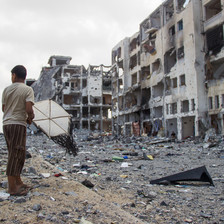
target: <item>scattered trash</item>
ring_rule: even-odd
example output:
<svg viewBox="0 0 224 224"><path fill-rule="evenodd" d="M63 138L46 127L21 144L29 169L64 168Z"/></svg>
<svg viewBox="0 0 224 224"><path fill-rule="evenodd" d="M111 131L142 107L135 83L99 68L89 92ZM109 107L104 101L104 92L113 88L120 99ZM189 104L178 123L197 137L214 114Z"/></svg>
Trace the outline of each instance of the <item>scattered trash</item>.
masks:
<svg viewBox="0 0 224 224"><path fill-rule="evenodd" d="M126 168L130 166L132 166L132 164L127 162L123 162L121 165L121 168Z"/></svg>
<svg viewBox="0 0 224 224"><path fill-rule="evenodd" d="M41 176L45 178L49 178L50 177L50 173L41 173Z"/></svg>
<svg viewBox="0 0 224 224"><path fill-rule="evenodd" d="M61 173L58 173L54 175L56 177L63 176Z"/></svg>
<svg viewBox="0 0 224 224"><path fill-rule="evenodd" d="M6 191L1 191L0 194L0 199L5 200L9 198L10 196L11 195L5 192Z"/></svg>
<svg viewBox="0 0 224 224"><path fill-rule="evenodd" d="M146 153L143 153L143 158L146 160L153 160L153 156L151 155L146 155Z"/></svg>
<svg viewBox="0 0 224 224"><path fill-rule="evenodd" d="M128 178L128 175L120 175L121 178Z"/></svg>
<svg viewBox="0 0 224 224"><path fill-rule="evenodd" d="M123 161L125 159L123 157L115 156L114 157L113 155L112 160L117 161Z"/></svg>

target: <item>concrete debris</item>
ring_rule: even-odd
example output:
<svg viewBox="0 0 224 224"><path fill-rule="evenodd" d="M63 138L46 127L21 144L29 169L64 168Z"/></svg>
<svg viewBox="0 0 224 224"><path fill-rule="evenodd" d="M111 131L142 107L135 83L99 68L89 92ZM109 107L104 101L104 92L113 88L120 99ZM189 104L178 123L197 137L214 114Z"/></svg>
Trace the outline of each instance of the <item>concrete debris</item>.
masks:
<svg viewBox="0 0 224 224"><path fill-rule="evenodd" d="M4 213L0 212L1 218L13 222L15 215L18 221L31 223L38 222L71 223L79 223L82 218L91 223L169 223L175 222L192 223L202 223L207 221L218 224L223 218L224 202L223 198L224 170L223 161L224 153L223 149L224 141L222 136L216 135L213 140L217 145L213 147L203 147L206 142L197 140L171 141L167 139L161 139L148 137L131 137L127 139L121 136L113 138L99 134L90 140L84 137L90 136L87 130L78 130L74 135L80 151L76 157L65 155L62 147L49 139L43 134L28 134L27 139L27 147L32 156L27 160L22 175L22 179L33 188L26 196L1 199L1 211L7 211ZM194 167L205 165L216 187L203 184L183 182L178 185L150 185L150 180L190 170ZM4 149L0 151L1 187L8 180L5 174L7 159L7 154ZM1 148L7 148L4 138L0 135ZM153 156L153 160L144 159L143 154ZM118 158L123 158L123 160L112 160L113 157ZM15 206L20 202L24 206ZM11 208L12 202L14 205L12 212ZM46 179L43 174L48 174ZM82 183L87 183L84 187Z"/></svg>

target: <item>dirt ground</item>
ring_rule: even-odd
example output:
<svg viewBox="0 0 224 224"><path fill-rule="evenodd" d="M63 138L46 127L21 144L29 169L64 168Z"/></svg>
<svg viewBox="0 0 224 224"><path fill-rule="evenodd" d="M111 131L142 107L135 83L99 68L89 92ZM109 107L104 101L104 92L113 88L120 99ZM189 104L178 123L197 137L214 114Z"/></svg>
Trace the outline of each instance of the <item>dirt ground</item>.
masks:
<svg viewBox="0 0 224 224"><path fill-rule="evenodd" d="M80 223L109 224L162 223L224 223L224 160L223 139L219 138L214 144L191 140L180 142L158 141L158 143L149 138L129 139L120 140L111 138L89 139L84 139L79 135L76 140L79 147L79 155L74 157L65 156L64 149L42 135L28 135L27 140L27 147L32 157L27 159L22 176L23 180L34 188L26 196L2 198L0 202L0 222L5 223ZM150 185L150 180L179 172L205 165L216 186L212 186L208 183L183 183L176 185ZM7 159L7 151L3 136L0 136L1 150L0 168L1 174L0 181L2 185L1 192L6 192L6 180L5 171ZM119 158L129 153L125 160L112 160L115 156ZM85 186L81 183L87 179L93 186ZM153 160L144 159L143 153L152 156Z"/></svg>

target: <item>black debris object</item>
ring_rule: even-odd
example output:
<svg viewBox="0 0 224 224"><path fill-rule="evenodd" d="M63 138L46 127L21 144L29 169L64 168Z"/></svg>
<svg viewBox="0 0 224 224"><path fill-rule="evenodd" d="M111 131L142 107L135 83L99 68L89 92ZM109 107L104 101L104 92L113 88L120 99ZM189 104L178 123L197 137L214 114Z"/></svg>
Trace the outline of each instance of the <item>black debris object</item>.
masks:
<svg viewBox="0 0 224 224"><path fill-rule="evenodd" d="M176 174L161 178L150 181L150 184L162 184L166 183L175 184L178 182L183 181L191 181L208 182L214 186L213 180L212 179L207 170L205 166L204 166L182 172Z"/></svg>

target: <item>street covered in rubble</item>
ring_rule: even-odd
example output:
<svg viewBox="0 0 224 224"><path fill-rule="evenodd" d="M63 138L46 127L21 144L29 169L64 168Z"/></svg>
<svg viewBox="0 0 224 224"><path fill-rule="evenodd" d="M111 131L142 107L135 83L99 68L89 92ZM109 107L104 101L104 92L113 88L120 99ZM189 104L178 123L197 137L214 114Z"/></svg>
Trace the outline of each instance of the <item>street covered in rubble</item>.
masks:
<svg viewBox="0 0 224 224"><path fill-rule="evenodd" d="M160 137L122 137L118 138L111 135L101 135L97 133L90 133L84 130L77 130L74 137L79 149L78 155L74 157L64 153L65 149L52 141L42 133L28 134L27 139L27 160L21 177L34 188L26 196L18 197L10 197L7 193L7 178L5 173L7 160L7 150L3 134L0 138L1 144L1 157L0 161L1 177L0 202L1 209L0 214L0 222L5 223L92 223L97 224L102 223L131 223L224 223L224 162L223 137L215 134L212 130L208 131L204 139L193 139L189 138L183 141L179 141ZM172 183L166 182L159 185L149 183L153 180L196 168L205 166L214 184L204 181L185 181Z"/></svg>

